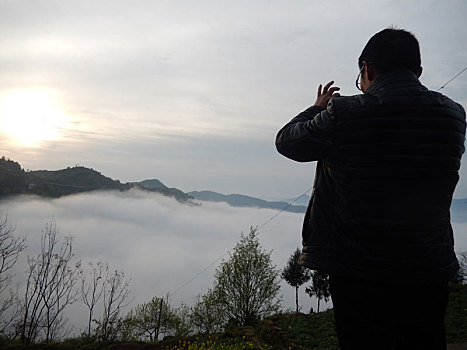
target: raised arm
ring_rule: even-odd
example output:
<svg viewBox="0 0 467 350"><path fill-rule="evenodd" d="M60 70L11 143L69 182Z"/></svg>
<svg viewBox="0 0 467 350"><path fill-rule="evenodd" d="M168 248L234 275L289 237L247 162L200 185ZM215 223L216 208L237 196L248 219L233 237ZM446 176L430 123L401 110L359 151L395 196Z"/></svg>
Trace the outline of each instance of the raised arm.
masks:
<svg viewBox="0 0 467 350"><path fill-rule="evenodd" d="M321 83L318 88L317 98L314 105L310 107L295 117L280 130L276 138L276 147L279 153L291 159L301 162L312 161L325 158L332 144L332 137L335 124L335 118L331 107L326 108L331 98L340 96L337 92L339 88L330 86L335 82L331 81L322 88Z"/></svg>

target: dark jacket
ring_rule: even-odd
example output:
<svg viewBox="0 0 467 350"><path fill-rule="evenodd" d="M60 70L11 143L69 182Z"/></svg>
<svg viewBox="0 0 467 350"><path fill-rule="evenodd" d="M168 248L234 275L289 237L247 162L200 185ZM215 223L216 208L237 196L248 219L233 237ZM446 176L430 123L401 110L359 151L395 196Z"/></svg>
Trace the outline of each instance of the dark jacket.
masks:
<svg viewBox="0 0 467 350"><path fill-rule="evenodd" d="M318 160L313 191L303 225L303 248L300 262L309 268L346 277L377 281L409 283L428 283L446 280L458 270L458 264L454 251L453 233L450 221L450 206L454 189L458 181L461 156L464 151L465 129L465 111L461 106L441 94L426 89L410 70L400 69L380 77L374 81L363 95L331 99L326 110L313 106L301 113L279 131L276 141L277 150L286 157L302 162Z"/></svg>

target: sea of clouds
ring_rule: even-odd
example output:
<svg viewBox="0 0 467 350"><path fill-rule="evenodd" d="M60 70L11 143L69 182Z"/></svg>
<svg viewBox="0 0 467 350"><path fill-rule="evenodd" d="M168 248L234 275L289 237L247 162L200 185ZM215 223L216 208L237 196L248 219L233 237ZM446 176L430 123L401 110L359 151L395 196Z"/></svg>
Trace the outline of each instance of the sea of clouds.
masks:
<svg viewBox="0 0 467 350"><path fill-rule="evenodd" d="M251 227L261 226L278 213L274 209L236 208L224 203L201 202L197 205L182 204L172 198L153 193L133 190L126 192L98 192L68 196L57 199L46 199L34 196L18 196L0 202L0 211L7 211L8 223L14 227L16 234L26 236L27 248L22 254L15 268L15 280L21 290L25 285L28 256L37 256L40 251L40 238L46 224L55 222L59 237L72 236L76 262L80 259L83 265L99 261L107 262L112 270L122 270L130 283L132 301L128 308L150 300L154 296L163 297L169 293L171 304L177 306L182 302L193 306L196 295L205 293L213 284L213 275L220 262L229 257L228 253L240 239L242 233L248 233ZM269 252L275 265L282 270L293 251L302 244L300 234L303 214L283 212L260 229L258 237L263 248ZM86 317L84 304L78 303L72 306L72 315L68 315L77 330L83 329ZM283 309L295 309L295 291L282 280ZM316 311L316 301L305 294L302 286L300 298L303 312L308 312L312 306ZM322 309L330 306L331 302L320 305Z"/></svg>
<svg viewBox="0 0 467 350"><path fill-rule="evenodd" d="M83 265L99 261L107 262L113 270L121 270L130 281L131 301L129 308L150 300L154 296L163 297L169 293L171 304L176 306L183 302L192 306L196 296L205 293L212 285L215 270L239 240L242 232L248 233L251 226L262 226L258 236L263 249L271 251L273 263L282 271L293 251L302 244L300 235L303 214L284 212L274 218L278 211L268 209L236 208L224 203L201 202L197 205L182 204L171 198L152 193L135 190L125 192L98 192L68 196L57 199L48 199L32 196L18 196L0 201L0 212L7 212L9 224L15 227L16 234L23 235L27 238L27 249L22 254L15 268L15 281L21 290L25 284L28 256L37 256L40 251L40 238L46 223L55 222L59 237L72 236L76 262L80 259ZM74 325L75 332L84 329L86 316L84 305L76 302L68 316ZM457 251L467 251L467 223L453 223ZM295 310L295 291L282 280L283 309ZM312 306L316 311L316 301L305 294L302 286L300 296L300 303L303 312L308 312ZM332 302L321 303L321 309L332 307Z"/></svg>

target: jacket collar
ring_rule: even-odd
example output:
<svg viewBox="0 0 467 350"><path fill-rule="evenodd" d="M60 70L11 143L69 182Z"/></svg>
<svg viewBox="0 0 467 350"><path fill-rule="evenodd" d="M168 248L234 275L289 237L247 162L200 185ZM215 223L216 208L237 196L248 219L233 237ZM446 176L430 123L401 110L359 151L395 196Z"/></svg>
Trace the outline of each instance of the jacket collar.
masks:
<svg viewBox="0 0 467 350"><path fill-rule="evenodd" d="M379 77L374 81L373 81L365 92L365 94L369 94L378 95L380 93L389 89L404 87L404 88L417 87L423 87L416 75L409 69L404 68L400 68L392 71Z"/></svg>

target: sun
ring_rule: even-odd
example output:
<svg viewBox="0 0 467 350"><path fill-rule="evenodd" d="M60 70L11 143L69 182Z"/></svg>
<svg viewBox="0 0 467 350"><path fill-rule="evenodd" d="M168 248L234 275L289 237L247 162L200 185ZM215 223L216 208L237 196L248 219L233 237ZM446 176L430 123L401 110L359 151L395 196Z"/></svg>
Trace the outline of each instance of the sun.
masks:
<svg viewBox="0 0 467 350"><path fill-rule="evenodd" d="M58 139L60 135L60 131L65 125L67 117L56 107L49 93L45 91L23 91L11 92L0 96L0 132L8 137L14 143L26 146L37 146L41 141L54 140Z"/></svg>

